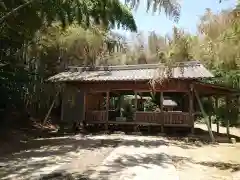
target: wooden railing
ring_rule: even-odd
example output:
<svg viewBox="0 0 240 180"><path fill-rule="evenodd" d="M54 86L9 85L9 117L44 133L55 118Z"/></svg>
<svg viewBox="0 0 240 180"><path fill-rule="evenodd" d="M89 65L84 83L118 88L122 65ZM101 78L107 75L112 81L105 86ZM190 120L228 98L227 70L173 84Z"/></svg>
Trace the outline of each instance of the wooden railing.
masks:
<svg viewBox="0 0 240 180"><path fill-rule="evenodd" d="M96 121L103 122L107 120L106 117L107 119L107 112L105 111L87 111L85 116L85 120L86 122L91 121Z"/></svg>
<svg viewBox="0 0 240 180"><path fill-rule="evenodd" d="M135 113L135 117L134 120L135 122L144 123L150 123L166 125L184 125L188 126L192 125L191 119L190 118L189 113L183 112L162 112L164 113L158 112L143 112L139 111Z"/></svg>
<svg viewBox="0 0 240 180"><path fill-rule="evenodd" d="M137 123L141 124L142 123L159 125L170 126L192 126L193 120L190 116L189 113L183 112L158 112L150 112L136 111L134 117L134 122ZM107 122L107 111L102 111L98 110L100 111L88 111L86 112L85 121L88 122L93 122L98 123L96 122L102 123Z"/></svg>
<svg viewBox="0 0 240 180"><path fill-rule="evenodd" d="M153 123L162 124L161 117L161 113L159 112L145 112L139 111L135 113L135 117L134 118L135 122L144 123Z"/></svg>
<svg viewBox="0 0 240 180"><path fill-rule="evenodd" d="M183 112L163 112L164 125L189 125L189 127L192 123L191 122L189 113Z"/></svg>

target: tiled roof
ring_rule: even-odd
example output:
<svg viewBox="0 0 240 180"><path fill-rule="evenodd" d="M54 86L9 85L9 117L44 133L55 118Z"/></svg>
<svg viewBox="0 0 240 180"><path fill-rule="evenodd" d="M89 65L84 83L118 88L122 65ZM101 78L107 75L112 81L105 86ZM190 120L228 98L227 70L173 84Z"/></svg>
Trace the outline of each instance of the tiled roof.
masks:
<svg viewBox="0 0 240 180"><path fill-rule="evenodd" d="M57 82L57 81L61 82L68 81L116 81L139 80L150 80L158 76L162 75L166 76L166 73L161 69L159 64L142 64L140 65L134 65L114 66L96 67L92 68L88 67L69 67L69 71L63 72L53 76L48 79L50 81ZM171 78L182 79L196 79L200 78L213 77L213 76L201 63L194 61L190 61L192 62L178 63L177 65L171 66L172 74Z"/></svg>

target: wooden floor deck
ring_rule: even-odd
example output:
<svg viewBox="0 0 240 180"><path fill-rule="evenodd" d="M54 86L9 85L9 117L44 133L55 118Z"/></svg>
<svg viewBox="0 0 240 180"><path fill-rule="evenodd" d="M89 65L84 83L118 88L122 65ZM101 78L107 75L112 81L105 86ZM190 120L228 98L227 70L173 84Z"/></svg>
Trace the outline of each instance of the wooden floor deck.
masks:
<svg viewBox="0 0 240 180"><path fill-rule="evenodd" d="M187 124L163 124L155 123L139 122L131 122L115 121L86 121L86 124L105 124L112 125L110 124L117 125L136 125L151 126L158 126L173 127L191 127L191 125Z"/></svg>

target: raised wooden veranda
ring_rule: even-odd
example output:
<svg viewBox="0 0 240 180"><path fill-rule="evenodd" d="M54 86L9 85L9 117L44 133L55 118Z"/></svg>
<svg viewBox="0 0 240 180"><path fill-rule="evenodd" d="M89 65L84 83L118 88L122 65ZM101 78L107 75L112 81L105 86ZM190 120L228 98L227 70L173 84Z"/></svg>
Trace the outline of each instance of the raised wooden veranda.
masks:
<svg viewBox="0 0 240 180"><path fill-rule="evenodd" d="M87 90L84 94L85 98L84 109L84 122L87 124L104 124L106 128L110 125L130 125L135 126L139 125L144 126L159 126L162 130L166 127L184 127L193 129L194 125L193 104L193 94L189 90L189 88L182 86L176 81L172 82L167 82L172 84L172 89L168 88L167 90L157 88L155 91L156 93L160 93L160 107L159 112L149 111L140 111L136 108L137 106L137 97L135 100L134 110L133 114L133 118L130 120L126 118L121 118L119 114L109 108L109 101L111 92L115 92L130 91L128 90L134 91L135 98L139 92L148 92L152 91L147 82L142 82L142 85L134 82L125 83L122 87L113 87L118 85L117 84L108 82L104 87L108 87L112 90L106 91L100 88L105 84L99 84L99 88L96 84L94 90ZM188 95L188 104L189 106L187 112L173 111L164 112L163 100L163 96L164 92L180 92L184 92L184 93ZM93 104L99 104L98 102L104 99L106 103L105 108L100 110L98 107L94 107ZM105 94L105 100L102 95L102 94Z"/></svg>

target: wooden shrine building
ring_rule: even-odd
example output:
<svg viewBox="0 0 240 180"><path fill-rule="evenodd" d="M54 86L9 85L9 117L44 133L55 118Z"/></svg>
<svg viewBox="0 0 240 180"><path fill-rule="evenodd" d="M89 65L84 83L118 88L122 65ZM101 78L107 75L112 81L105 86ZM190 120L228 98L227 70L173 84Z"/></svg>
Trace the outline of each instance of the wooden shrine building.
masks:
<svg viewBox="0 0 240 180"><path fill-rule="evenodd" d="M188 128L193 131L194 125L195 115L198 110L196 96L205 96L218 94L222 95L235 93L233 91L226 88L210 84L204 83L200 80L213 77L212 73L207 70L201 63L193 61L193 62L178 63L178 64L169 68L172 75L167 76L162 67L158 64L124 65L125 66L87 67L70 67L68 71L60 73L50 78L48 81L65 83L65 87L63 95L62 110L61 120L65 122L70 122L77 121L86 125L103 125L106 129L112 125L128 125L133 127L140 126L150 126L159 127L163 132L165 128L177 127ZM152 86L149 81L159 76L166 76L163 81ZM131 94L132 98L127 97ZM150 98L152 101L147 102ZM167 101L172 103L166 104Z"/></svg>

